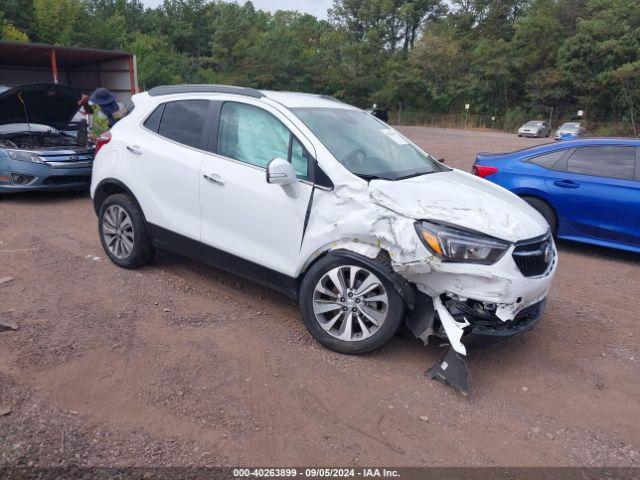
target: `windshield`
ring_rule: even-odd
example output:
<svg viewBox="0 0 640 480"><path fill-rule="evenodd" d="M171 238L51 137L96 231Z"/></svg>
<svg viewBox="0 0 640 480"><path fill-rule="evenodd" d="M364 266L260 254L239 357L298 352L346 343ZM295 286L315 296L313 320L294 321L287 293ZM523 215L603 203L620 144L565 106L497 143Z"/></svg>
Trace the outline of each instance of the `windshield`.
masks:
<svg viewBox="0 0 640 480"><path fill-rule="evenodd" d="M537 126L541 125L542 122L538 121L530 121L526 123L525 126Z"/></svg>
<svg viewBox="0 0 640 480"><path fill-rule="evenodd" d="M377 178L393 180L447 170L441 163L414 147L405 137L371 115L363 111L340 108L296 108L292 110L321 141L337 160L351 172L367 180Z"/></svg>
<svg viewBox="0 0 640 480"><path fill-rule="evenodd" d="M565 123L559 128L566 130L575 130L579 129L580 125L581 124L573 123Z"/></svg>

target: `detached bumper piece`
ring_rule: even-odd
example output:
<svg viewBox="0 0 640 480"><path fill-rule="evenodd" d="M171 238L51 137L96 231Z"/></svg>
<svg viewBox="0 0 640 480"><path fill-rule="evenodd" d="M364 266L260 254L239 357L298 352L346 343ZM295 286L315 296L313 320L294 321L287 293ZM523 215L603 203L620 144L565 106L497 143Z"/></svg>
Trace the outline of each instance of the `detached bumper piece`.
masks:
<svg viewBox="0 0 640 480"><path fill-rule="evenodd" d="M467 365L462 355L456 352L453 348L449 347L438 362L431 367L425 374L428 379L435 379L458 390L465 398L469 392L469 375Z"/></svg>
<svg viewBox="0 0 640 480"><path fill-rule="evenodd" d="M526 331L533 327L542 316L545 310L546 298L519 311L512 320L503 321L496 314L497 304L489 304L476 300L447 297L443 302L440 297L436 297L433 302L443 330L437 335L443 339L445 333L450 346L440 360L426 372L427 378L437 380L458 390L462 395L467 396L469 392L469 375L465 357L472 348L487 348L504 342L510 338ZM421 335L413 328L413 332L419 339L432 333L433 329L429 328ZM415 323L412 327L416 327L421 324Z"/></svg>

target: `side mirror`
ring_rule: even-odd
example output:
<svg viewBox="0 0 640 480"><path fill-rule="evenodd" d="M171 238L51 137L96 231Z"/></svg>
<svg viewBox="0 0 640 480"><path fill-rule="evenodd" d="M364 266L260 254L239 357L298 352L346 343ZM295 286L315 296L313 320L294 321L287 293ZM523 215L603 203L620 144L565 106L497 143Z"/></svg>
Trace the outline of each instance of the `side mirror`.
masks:
<svg viewBox="0 0 640 480"><path fill-rule="evenodd" d="M266 172L266 179L269 184L288 185L296 183L298 181L296 175L295 170L289 162L280 158L275 158L269 162Z"/></svg>

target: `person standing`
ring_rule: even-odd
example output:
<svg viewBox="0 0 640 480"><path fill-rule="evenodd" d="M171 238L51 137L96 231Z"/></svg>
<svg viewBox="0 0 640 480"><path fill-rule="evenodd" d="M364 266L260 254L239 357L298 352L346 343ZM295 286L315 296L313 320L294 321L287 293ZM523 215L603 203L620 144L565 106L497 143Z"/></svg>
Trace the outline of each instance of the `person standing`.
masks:
<svg viewBox="0 0 640 480"><path fill-rule="evenodd" d="M89 99L89 105L97 105L100 109L102 113L106 116L109 128L111 128L116 122L114 115L120 108L113 94L107 88L100 87L94 91Z"/></svg>

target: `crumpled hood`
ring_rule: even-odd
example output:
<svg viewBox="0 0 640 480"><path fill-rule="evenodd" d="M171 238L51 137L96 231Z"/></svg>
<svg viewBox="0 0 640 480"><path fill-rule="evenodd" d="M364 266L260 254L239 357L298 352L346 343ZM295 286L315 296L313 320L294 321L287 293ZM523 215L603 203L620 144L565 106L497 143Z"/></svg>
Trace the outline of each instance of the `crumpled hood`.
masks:
<svg viewBox="0 0 640 480"><path fill-rule="evenodd" d="M25 107L29 123L58 126L64 125L69 123L78 109L77 103L81 95L79 91L71 87L57 84L32 84L9 88L0 86L0 124L24 123L28 121L25 115Z"/></svg>
<svg viewBox="0 0 640 480"><path fill-rule="evenodd" d="M545 234L549 227L541 215L520 198L508 191L487 181L461 171L454 170L446 172L435 173L398 181L372 180L369 185L371 198L374 203L404 216L418 220L430 220L448 223L513 242L536 237Z"/></svg>

